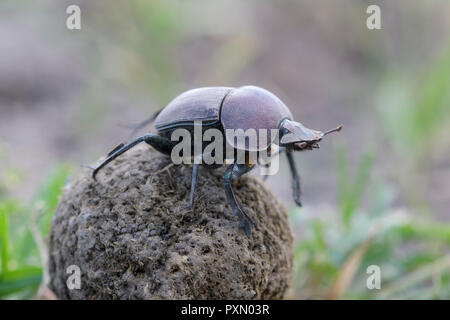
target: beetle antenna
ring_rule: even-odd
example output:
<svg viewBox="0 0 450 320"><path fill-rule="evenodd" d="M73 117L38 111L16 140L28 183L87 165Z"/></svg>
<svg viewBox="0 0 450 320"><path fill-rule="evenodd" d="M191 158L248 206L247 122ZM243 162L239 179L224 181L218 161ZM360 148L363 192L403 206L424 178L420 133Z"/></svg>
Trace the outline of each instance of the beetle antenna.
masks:
<svg viewBox="0 0 450 320"><path fill-rule="evenodd" d="M335 128L325 132L323 135L324 136L331 133L336 132L342 131L341 130L343 127L343 125L339 125L339 126Z"/></svg>
<svg viewBox="0 0 450 320"><path fill-rule="evenodd" d="M142 136L140 137L135 139L127 144L122 144L113 149L114 150L109 153L108 152L107 158L100 164L94 169L92 176L94 180L96 180L96 176L99 170L100 170L106 165L113 160L122 154L135 146L140 143L144 141L147 136Z"/></svg>

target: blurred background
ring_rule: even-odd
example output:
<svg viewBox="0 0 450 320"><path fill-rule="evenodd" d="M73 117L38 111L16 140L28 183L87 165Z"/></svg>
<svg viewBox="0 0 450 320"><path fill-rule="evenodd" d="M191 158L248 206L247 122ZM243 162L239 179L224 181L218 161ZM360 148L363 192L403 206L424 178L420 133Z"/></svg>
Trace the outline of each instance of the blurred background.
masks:
<svg viewBox="0 0 450 320"><path fill-rule="evenodd" d="M275 93L289 106L296 120L311 128L325 130L344 123L344 130L322 142L319 150L297 154L298 167L302 178L304 208L296 208L292 199L287 160L281 156L282 170L266 182L270 189L279 196L291 215L297 240L295 256L295 278L288 298L299 299L349 298L354 299L450 299L450 2L445 0L358 1L354 0L213 1L203 0L179 1L156 0L108 1L45 1L2 0L0 9L0 298L32 298L45 275L41 262L46 259L45 244L52 216L66 180L76 175L81 166L91 164L120 142L129 140L129 125L137 124L185 90L203 86L225 86L258 85ZM66 7L75 3L81 7L81 30L67 30ZM382 30L368 30L366 9L372 3L381 7ZM381 289L369 290L366 285L369 265L378 265L381 271Z"/></svg>

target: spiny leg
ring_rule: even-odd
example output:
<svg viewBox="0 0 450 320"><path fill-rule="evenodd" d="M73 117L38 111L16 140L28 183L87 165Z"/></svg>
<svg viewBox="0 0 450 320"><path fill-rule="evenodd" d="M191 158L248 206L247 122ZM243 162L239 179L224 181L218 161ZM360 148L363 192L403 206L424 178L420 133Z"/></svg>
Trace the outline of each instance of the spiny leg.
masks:
<svg viewBox="0 0 450 320"><path fill-rule="evenodd" d="M250 237L252 233L252 229L255 224L254 220L241 208L236 198L233 190L232 183L239 178L239 177L253 169L254 165L242 164L237 164L236 162L227 168L224 174L223 179L224 187L227 199L232 208L232 218L237 214L239 218L240 222L240 227L243 228L248 237Z"/></svg>
<svg viewBox="0 0 450 320"><path fill-rule="evenodd" d="M132 148L141 142L145 142L153 147L160 152L167 154L171 154L170 153L174 145L173 142L156 134L149 134L140 137L126 144L121 144L108 153L107 158L100 164L95 168L92 175L94 180L96 180L96 176L99 171L110 162L119 156Z"/></svg>
<svg viewBox="0 0 450 320"><path fill-rule="evenodd" d="M290 150L286 149L287 158L289 163L292 179L293 197L296 204L301 207L302 205L300 198L301 198L301 194L300 179L297 171L295 162L293 156L293 152Z"/></svg>

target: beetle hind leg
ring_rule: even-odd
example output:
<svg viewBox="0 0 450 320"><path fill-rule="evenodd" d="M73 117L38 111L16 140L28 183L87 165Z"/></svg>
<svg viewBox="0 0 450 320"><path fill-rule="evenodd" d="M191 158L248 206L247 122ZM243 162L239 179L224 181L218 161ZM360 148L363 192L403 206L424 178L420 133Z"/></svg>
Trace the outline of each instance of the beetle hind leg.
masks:
<svg viewBox="0 0 450 320"><path fill-rule="evenodd" d="M158 151L164 154L169 155L171 154L172 150L176 143L168 139L157 134L149 134L145 136L144 135L145 139L144 141Z"/></svg>
<svg viewBox="0 0 450 320"><path fill-rule="evenodd" d="M239 219L240 224L240 228L244 229L245 233L249 238L251 236L253 227L255 223L251 216L246 213L240 206L236 198L232 187L232 183L244 174L250 171L253 167L246 164L242 165L235 163L228 167L224 174L223 179L224 187L228 203L232 206L232 217L237 215Z"/></svg>
<svg viewBox="0 0 450 320"><path fill-rule="evenodd" d="M121 144L116 147L108 153L106 159L95 168L94 168L92 176L94 180L96 180L96 176L99 171L110 162L122 154L134 147L141 142L145 142L153 147L160 152L166 154L170 154L172 149L174 145L173 142L167 139L156 134L148 134L143 136L139 137L132 141L126 144Z"/></svg>
<svg viewBox="0 0 450 320"><path fill-rule="evenodd" d="M92 176L94 180L96 180L96 176L99 171L110 162L112 161L119 156L143 141L145 141L145 136L142 136L132 141L127 144L122 143L116 147L111 151L108 153L106 159L95 168L94 168Z"/></svg>

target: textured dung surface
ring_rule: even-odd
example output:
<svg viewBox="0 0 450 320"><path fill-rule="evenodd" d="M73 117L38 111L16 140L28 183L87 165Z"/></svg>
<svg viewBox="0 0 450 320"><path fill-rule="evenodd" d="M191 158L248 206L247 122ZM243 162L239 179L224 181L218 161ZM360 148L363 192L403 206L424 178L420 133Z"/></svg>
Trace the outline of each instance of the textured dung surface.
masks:
<svg viewBox="0 0 450 320"><path fill-rule="evenodd" d="M197 189L195 214L188 209L191 172L191 166L169 166L171 161L143 144L121 156L98 174L98 183L91 180L91 171L87 169L69 186L60 202L53 222L50 240L50 287L60 299L271 299L282 298L290 282L293 264L293 238L287 213L274 196L254 177L243 177L236 185L236 193L243 207L258 222L252 237L248 238L238 226L237 218L232 218L230 206L226 204L221 175L223 170L210 171L204 168L200 168ZM66 267L77 264L81 270L81 290L68 290L66 284L67 278Z"/></svg>

